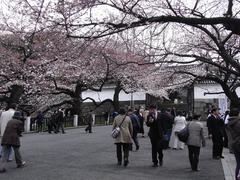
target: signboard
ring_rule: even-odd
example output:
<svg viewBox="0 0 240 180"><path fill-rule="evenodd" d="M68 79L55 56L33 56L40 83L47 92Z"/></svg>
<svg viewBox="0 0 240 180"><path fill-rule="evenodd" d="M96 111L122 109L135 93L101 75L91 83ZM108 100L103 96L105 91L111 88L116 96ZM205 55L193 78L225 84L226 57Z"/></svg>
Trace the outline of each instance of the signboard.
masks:
<svg viewBox="0 0 240 180"><path fill-rule="evenodd" d="M227 109L228 109L228 100L226 96L224 99L220 98L222 99L218 99L219 109L220 107L220 113L223 114L224 114Z"/></svg>

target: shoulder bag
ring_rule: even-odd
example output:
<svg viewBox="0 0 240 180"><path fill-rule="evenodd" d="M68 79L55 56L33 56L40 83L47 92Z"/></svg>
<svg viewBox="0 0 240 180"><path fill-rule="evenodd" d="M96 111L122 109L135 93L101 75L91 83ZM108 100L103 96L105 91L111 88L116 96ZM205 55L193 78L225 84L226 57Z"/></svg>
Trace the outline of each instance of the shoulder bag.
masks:
<svg viewBox="0 0 240 180"><path fill-rule="evenodd" d="M117 126L113 129L111 134L112 138L116 139L120 134L120 129L126 117L126 115L125 115L122 121L119 126Z"/></svg>
<svg viewBox="0 0 240 180"><path fill-rule="evenodd" d="M185 144L187 142L189 135L189 123L185 128L178 132L177 135L180 141L184 142Z"/></svg>

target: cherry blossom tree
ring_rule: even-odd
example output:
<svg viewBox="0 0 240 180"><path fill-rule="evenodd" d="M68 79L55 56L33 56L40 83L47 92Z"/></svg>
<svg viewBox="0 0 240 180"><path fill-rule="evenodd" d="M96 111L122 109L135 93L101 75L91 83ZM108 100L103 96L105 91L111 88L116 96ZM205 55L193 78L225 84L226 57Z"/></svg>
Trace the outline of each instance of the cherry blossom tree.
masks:
<svg viewBox="0 0 240 180"><path fill-rule="evenodd" d="M60 12L61 17L57 23L67 28L66 29L67 37L78 38L86 38L90 39L103 37L124 32L128 32L133 28L138 35L162 38L162 43L161 47L157 47L155 43L149 45L152 41L145 42L145 45L151 47L151 51L145 51L150 56L155 56L155 63L170 64L177 65L175 64L203 65L204 69L204 76L200 76L193 72L179 70L174 72L187 74L199 79L208 79L220 84L224 92L231 101L231 106L235 106L239 107L240 101L235 91L239 86L239 74L240 66L238 58L239 25L239 2L231 0L227 1L210 0L212 1L199 0L188 2L184 2L179 0L169 1L143 1L115 0L111 1L105 0L98 0L91 4L90 8L86 8L84 16L78 16L76 11L72 16L64 16L65 11ZM80 28L85 28L85 31L76 31ZM63 2L62 7L66 7Z"/></svg>
<svg viewBox="0 0 240 180"><path fill-rule="evenodd" d="M232 102L232 106L239 106L239 99L236 94L236 90L238 86L239 76L238 45L239 23L238 13L239 2L230 0L226 1L213 0L209 1L203 0L198 0L191 2L183 2L179 0L151 1L136 0L132 1L126 0L101 0L85 1L81 0L75 1L66 0L52 1L22 1L14 0L10 7L19 6L18 15L25 18L20 32L28 33L20 39L28 39L28 43L24 43L23 60L26 61L26 57L33 55L33 37L40 31L56 29L60 32L64 32L66 36L75 39L84 38L90 40L103 37L103 41L109 38L123 37L123 41L129 42L130 38L135 43L135 47L117 54L130 54L126 51L133 53L137 57L143 57L134 62L137 66L152 63L164 68L171 67L183 64L193 66L197 65L204 72L199 74L197 71L184 70L176 67L174 72L171 71L170 77L174 77L178 74L182 74L192 80L192 77L199 79L209 79L220 84L226 94ZM116 81L120 88L125 83L124 89L129 89L133 88L132 83L127 83L128 81L135 82L130 77L133 65L122 68L127 71L123 73L113 74L109 73L110 77L116 80L119 78L122 82ZM133 64L129 57L127 62L120 62L123 60L116 56L119 62L114 64ZM105 59L111 60L115 56L104 56ZM7 27L12 27L11 23L5 19ZM49 70L49 79L52 75ZM111 54L111 51L103 54ZM142 59L147 60L143 64ZM31 23L26 26L27 21ZM163 71L166 75L168 77L167 72ZM133 33L126 38L129 33ZM135 53L134 49L139 49ZM142 77L135 75L140 79ZM165 87L165 83L161 86Z"/></svg>
<svg viewBox="0 0 240 180"><path fill-rule="evenodd" d="M237 35L234 35L225 31L220 27L216 26L212 26L211 28L201 26L197 26L190 29L183 26L181 30L180 36L175 36L171 38L171 43L166 44L162 50L161 50L164 55L165 60L165 64L179 64L192 65L197 64L202 66L202 70L204 73L200 75L194 72L180 70L176 72L180 73L184 73L192 76L199 80L209 80L214 82L218 84L222 87L223 91L215 93L225 93L228 98L230 99L232 107L238 107L240 104L240 100L237 94L237 90L240 86L239 81L240 74L239 51L238 45L239 43L239 39ZM184 39L180 37L184 35Z"/></svg>
<svg viewBox="0 0 240 180"><path fill-rule="evenodd" d="M31 67L26 64L24 64L20 57L19 57L21 53L17 53L22 50L20 50L18 45L19 43L18 39L13 37L9 35L4 35L6 36L1 36L0 48L1 54L1 58L0 56L1 61L0 70L1 68L0 77L1 81L0 82L1 101L6 103L7 108L10 104L15 103L19 103L20 99L24 92L24 87L22 86L23 84L27 85L27 80L29 76L27 74L27 68Z"/></svg>
<svg viewBox="0 0 240 180"><path fill-rule="evenodd" d="M114 108L118 109L118 96L121 90L128 92L132 91L137 88L136 79L143 75L147 66L143 67L144 63L140 66L136 64L140 62L141 57L126 50L117 43L110 42L88 42L77 39L69 39L62 33L58 31L54 32L42 32L35 34L33 41L34 42L33 51L31 58L29 57L27 61L22 61L21 52L13 49L17 44L13 35L9 35L12 39L12 43L8 38L4 44L3 38L2 45L9 43L7 47L2 46L3 54L10 57L3 59L7 62L2 64L2 77L5 76L5 81L2 86L2 91L9 88L9 85L18 85L24 89L24 95L18 97L24 104L33 104L38 108L45 106L59 106L65 104L70 104L73 108L75 113L82 117L82 105L85 100L92 100L98 106L99 106L91 97L83 98L81 94L85 91L90 90L97 91L101 91L106 81L118 84L118 90L111 101L113 105L117 104ZM11 70L13 77L8 74ZM107 103L111 100L105 100Z"/></svg>
<svg viewBox="0 0 240 180"><path fill-rule="evenodd" d="M77 1L65 0L59 0L56 7L52 7L59 15L57 21L59 25L64 25L69 36L88 38L101 37L124 31L131 28L146 27L165 24L168 23L177 23L190 26L201 25L211 26L214 25L219 25L235 34L239 34L239 22L240 24L238 8L239 10L239 2L232 0L225 1L215 0L197 0L193 1L171 0L173 1L166 0L162 1L158 0L147 0L149 1L141 0L99 0L89 1L81 0ZM80 32L75 29L87 27L87 30Z"/></svg>
<svg viewBox="0 0 240 180"><path fill-rule="evenodd" d="M149 73L153 72L153 69L155 69L155 67L153 63L148 64L148 59L145 59L145 57L134 49L129 47L129 43L128 41L127 45L123 42L117 41L116 45L115 43L115 48L111 49L106 49L110 59L111 59L109 75L109 81L113 83L115 86L115 90L113 98L113 102L114 108L115 110L119 110L120 106L119 101L119 94L122 90L126 93L130 93L138 91L141 89L142 85L139 80L144 77ZM112 48L113 46L114 45L109 46Z"/></svg>

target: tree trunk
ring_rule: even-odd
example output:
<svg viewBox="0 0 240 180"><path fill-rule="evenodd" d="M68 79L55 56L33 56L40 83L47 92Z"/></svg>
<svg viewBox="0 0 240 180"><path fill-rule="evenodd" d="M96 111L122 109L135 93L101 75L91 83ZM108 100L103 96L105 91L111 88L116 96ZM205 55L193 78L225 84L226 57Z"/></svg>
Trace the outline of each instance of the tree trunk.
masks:
<svg viewBox="0 0 240 180"><path fill-rule="evenodd" d="M238 108L239 110L240 106L240 98L236 98L238 99L230 100L231 101L230 105L230 109L234 108Z"/></svg>
<svg viewBox="0 0 240 180"><path fill-rule="evenodd" d="M82 124L83 124L83 120L82 105L83 103L81 95L82 97L82 88L81 84L78 83L76 86L73 99L73 106L74 114L77 115L78 115L79 125Z"/></svg>
<svg viewBox="0 0 240 180"><path fill-rule="evenodd" d="M80 99L80 98L75 97L73 101L73 105L72 106L74 115L78 115L79 123L82 124L83 122L82 106L82 103Z"/></svg>
<svg viewBox="0 0 240 180"><path fill-rule="evenodd" d="M7 109L11 104L15 103L13 104L18 104L20 100L20 99L22 96L24 92L24 90L23 86L17 85L12 85L10 88L10 95L8 99L7 97Z"/></svg>
<svg viewBox="0 0 240 180"><path fill-rule="evenodd" d="M227 84L221 84L222 88L223 88L224 92L229 99L230 101L230 109L235 108L240 108L240 99L237 94L236 91L231 91Z"/></svg>
<svg viewBox="0 0 240 180"><path fill-rule="evenodd" d="M119 111L120 107L119 99L119 95L122 89L122 88L120 84L120 82L118 82L115 88L113 99L114 110L117 111Z"/></svg>

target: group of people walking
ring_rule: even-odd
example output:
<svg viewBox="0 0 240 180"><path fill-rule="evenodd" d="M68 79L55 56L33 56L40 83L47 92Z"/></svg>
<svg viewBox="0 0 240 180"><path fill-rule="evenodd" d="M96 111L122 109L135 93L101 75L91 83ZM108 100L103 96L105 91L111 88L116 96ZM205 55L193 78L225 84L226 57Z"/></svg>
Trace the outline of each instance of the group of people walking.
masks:
<svg viewBox="0 0 240 180"><path fill-rule="evenodd" d="M204 126L202 122L200 122L200 115L196 114L192 115L191 121L187 122L181 111L177 112L175 118L169 110L162 109L161 112L158 112L156 106L152 105L149 108L149 112L146 119L146 124L149 128L149 132L148 134L150 139L152 152L152 159L153 167L162 166L163 164L163 150L168 148L177 149L183 149L186 143L188 147L188 156L192 171L199 171L198 165L199 161L200 149L206 145L204 134ZM236 180L240 175L240 124L239 109L232 109L228 114L228 124L225 124L219 113L218 108L212 108L210 114L207 119L207 124L209 136L212 140L213 144L212 153L212 159L219 159L224 158L222 154L224 143L224 130L227 130L229 141L229 148L231 148L236 158L237 165L236 168ZM136 146L136 150L138 150L140 146L137 137L138 130L141 126L137 119L139 119L135 113L130 109L127 114L124 109L121 109L118 115L114 118L113 129L120 126L120 133L115 140L118 165L121 165L123 160L123 165L126 166L129 164L129 152L131 149L132 140ZM187 129L188 137L186 142L181 142L178 137L178 133L186 129Z"/></svg>
<svg viewBox="0 0 240 180"><path fill-rule="evenodd" d="M163 150L169 148L175 150L180 149L184 149L185 143L188 147L188 156L192 171L199 171L198 165L199 161L200 149L206 145L204 134L204 128L203 123L199 121L201 116L197 114L194 114L190 122L187 122L185 117L181 111L177 112L175 118L169 109L162 109L161 112L157 111L157 107L154 105L150 105L148 114L145 118L143 114L140 110L134 111L130 108L127 113L124 109L119 109L119 114L115 116L113 123L113 129L119 127L120 131L119 135L115 139L117 159L117 164L127 166L129 163L129 151L133 150L132 144L134 143L137 151L139 150L140 146L138 139L138 134L141 133L144 138L144 120L149 128L148 135L151 143L152 165L154 167L163 166L164 158ZM226 116L221 116L218 108L212 108L207 120L208 135L212 140L213 144L212 153L212 159L219 159L224 158L222 154L224 143L224 139L227 133L228 145L235 156L237 164L235 173L236 179L240 176L240 122L239 109L231 109ZM20 139L23 129L24 119L21 112L15 110L15 105L10 105L8 110L1 113L0 120L0 130L1 142L0 155L1 159L0 168L0 173L6 172L6 162L12 161L12 155L14 151L16 163L18 168L25 166L25 161L22 160L20 150ZM60 124L54 128L61 129L63 134L64 132L63 122L64 116L63 110L60 109L56 115ZM178 133L187 128L188 136L186 143L179 141ZM92 131L92 118L90 115L87 119L88 125L85 131L91 133ZM42 113L38 111L37 119L37 123L42 121L43 117ZM38 126L38 130L41 130L42 126Z"/></svg>
<svg viewBox="0 0 240 180"><path fill-rule="evenodd" d="M164 157L163 150L168 148L170 146L175 148L179 147L183 149L184 143L179 142L177 135L177 132L183 129L187 124L185 119L179 111L176 117L174 118L169 110L162 109L159 113L155 105L151 105L149 108L149 112L146 119L146 124L149 128L149 132L148 134L150 139L152 152L152 167L162 166L164 161ZM134 126L136 126L136 122L132 120L134 116L131 109L127 114L124 109L121 109L118 116L115 117L113 124L113 129L120 126L120 134L115 140L118 165L121 165L123 160L123 165L127 166L129 162L129 152L131 149L132 139L136 146L136 150L140 149L139 148L139 143L136 139L136 133L134 133ZM189 158L192 170L194 171L198 171L198 164L200 151L200 147L205 145L205 140L203 134L203 124L198 121L200 116L196 115L193 117L193 121L188 124L189 136L187 143L189 151ZM122 151L124 155L122 159Z"/></svg>
<svg viewBox="0 0 240 180"><path fill-rule="evenodd" d="M64 109L62 109L60 108L59 110L55 111L54 112L50 118L47 118L46 125L47 125L48 133L52 133L52 130L55 133L59 133L60 131L61 130L63 134L65 134L64 125L65 117L64 113ZM41 132L43 131L44 117L43 113L40 111L38 111L38 113L36 117L36 132L40 133Z"/></svg>
<svg viewBox="0 0 240 180"><path fill-rule="evenodd" d="M58 111L54 111L54 112L51 117L52 118L48 119L47 123L48 129L48 133L51 133L53 131L55 133L59 133L60 131L61 130L63 134L65 134L64 125L65 118L64 111L63 109L59 109Z"/></svg>

